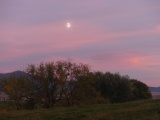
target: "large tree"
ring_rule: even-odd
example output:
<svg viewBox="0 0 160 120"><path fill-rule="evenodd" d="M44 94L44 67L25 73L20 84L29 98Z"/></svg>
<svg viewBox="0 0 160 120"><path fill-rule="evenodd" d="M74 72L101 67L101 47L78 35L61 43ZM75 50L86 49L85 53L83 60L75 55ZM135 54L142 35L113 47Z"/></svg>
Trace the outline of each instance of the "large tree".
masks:
<svg viewBox="0 0 160 120"><path fill-rule="evenodd" d="M54 62L42 63L36 66L33 64L31 64L27 67L26 72L31 75L34 81L36 81L37 86L38 86L36 91L37 91L39 103L40 103L45 107L53 107L54 104L58 101L62 100L66 102L67 104L68 105L73 104L73 95L75 88L75 86L77 86L79 79L83 77L88 75L90 71L88 66L84 64L78 64L74 63L69 60L65 61L60 61Z"/></svg>

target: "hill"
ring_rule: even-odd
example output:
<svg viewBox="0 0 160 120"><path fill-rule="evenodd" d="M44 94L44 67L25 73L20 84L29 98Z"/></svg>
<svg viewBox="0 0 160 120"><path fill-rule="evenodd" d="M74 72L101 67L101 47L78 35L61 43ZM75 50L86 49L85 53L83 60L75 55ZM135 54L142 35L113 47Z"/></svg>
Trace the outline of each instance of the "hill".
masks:
<svg viewBox="0 0 160 120"><path fill-rule="evenodd" d="M14 75L16 77L25 76L27 74L25 72L21 71L13 71L15 72L5 73L0 73L0 78L8 78Z"/></svg>
<svg viewBox="0 0 160 120"><path fill-rule="evenodd" d="M5 73L0 73L0 91L2 91L2 80L6 78L8 78L12 76L19 77L23 76L27 76L27 73L26 73L22 71L13 71L15 72Z"/></svg>
<svg viewBox="0 0 160 120"><path fill-rule="evenodd" d="M153 99L160 99L160 87L149 87L149 89L151 92Z"/></svg>
<svg viewBox="0 0 160 120"><path fill-rule="evenodd" d="M152 92L160 92L160 87L149 87L149 90Z"/></svg>

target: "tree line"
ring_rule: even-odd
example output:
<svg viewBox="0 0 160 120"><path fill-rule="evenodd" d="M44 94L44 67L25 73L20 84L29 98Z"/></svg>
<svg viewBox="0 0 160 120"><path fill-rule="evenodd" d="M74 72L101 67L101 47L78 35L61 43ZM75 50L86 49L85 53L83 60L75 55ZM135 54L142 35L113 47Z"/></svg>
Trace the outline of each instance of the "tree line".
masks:
<svg viewBox="0 0 160 120"><path fill-rule="evenodd" d="M116 103L129 101L145 99L149 99L152 97L147 85L135 79L130 79L129 76L122 76L118 73L112 73L108 72L104 73L99 71L95 72L91 71L88 65L84 64L78 64L73 62L69 60L58 60L60 61L53 62L41 63L38 65L32 64L28 65L25 71L28 75L19 77L12 76L3 82L3 88L5 92L9 95L10 99L14 101L18 109L26 108L27 109L32 109L37 107L50 108L57 106L65 106L80 105L87 104Z"/></svg>

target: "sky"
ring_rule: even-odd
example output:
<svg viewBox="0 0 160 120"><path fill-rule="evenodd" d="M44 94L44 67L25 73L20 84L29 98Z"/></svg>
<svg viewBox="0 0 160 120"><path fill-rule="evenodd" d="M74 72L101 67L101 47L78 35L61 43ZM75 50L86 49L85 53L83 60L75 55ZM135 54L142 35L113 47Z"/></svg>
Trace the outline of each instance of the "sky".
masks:
<svg viewBox="0 0 160 120"><path fill-rule="evenodd" d="M17 70L24 70L29 63L38 64L42 62L47 62L70 59L78 63L90 64L89 65L92 71L100 71L107 72L107 71L115 73L119 72L122 75L128 75L132 78L140 80L150 86L160 86L160 6L160 0L85 0L0 0L0 73L11 72ZM71 25L70 29L66 27L68 21Z"/></svg>

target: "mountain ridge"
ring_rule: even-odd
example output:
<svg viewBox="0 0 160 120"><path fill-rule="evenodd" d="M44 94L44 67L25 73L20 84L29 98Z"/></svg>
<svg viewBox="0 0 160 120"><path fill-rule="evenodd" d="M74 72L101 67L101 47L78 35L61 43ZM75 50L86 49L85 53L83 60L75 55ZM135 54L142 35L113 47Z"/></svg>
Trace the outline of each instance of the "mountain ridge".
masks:
<svg viewBox="0 0 160 120"><path fill-rule="evenodd" d="M12 76L18 77L22 76L26 76L24 75L28 74L22 71L18 70L16 71L15 71L7 73L0 73L0 78L8 78Z"/></svg>
<svg viewBox="0 0 160 120"><path fill-rule="evenodd" d="M160 87L149 87L149 90L152 92L160 92Z"/></svg>

